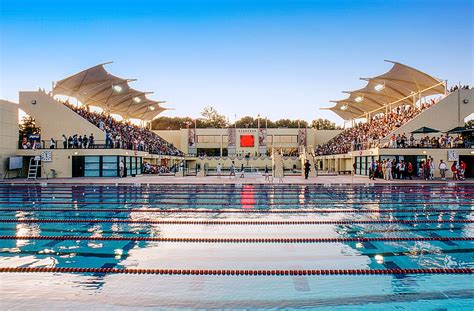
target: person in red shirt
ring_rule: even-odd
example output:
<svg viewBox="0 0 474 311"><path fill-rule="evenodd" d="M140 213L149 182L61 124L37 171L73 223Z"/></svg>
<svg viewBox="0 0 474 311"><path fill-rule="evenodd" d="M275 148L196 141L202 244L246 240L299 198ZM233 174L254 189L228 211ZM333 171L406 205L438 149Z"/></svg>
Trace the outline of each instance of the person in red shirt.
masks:
<svg viewBox="0 0 474 311"><path fill-rule="evenodd" d="M467 167L467 166L465 162L461 160L460 167L459 178L462 180L466 179L465 178L465 171Z"/></svg>
<svg viewBox="0 0 474 311"><path fill-rule="evenodd" d="M452 164L451 169L453 176L453 180L458 180L458 168L457 161L454 161L453 166Z"/></svg>
<svg viewBox="0 0 474 311"><path fill-rule="evenodd" d="M411 162L408 162L407 169L407 174L410 180L412 180L413 168L413 166Z"/></svg>

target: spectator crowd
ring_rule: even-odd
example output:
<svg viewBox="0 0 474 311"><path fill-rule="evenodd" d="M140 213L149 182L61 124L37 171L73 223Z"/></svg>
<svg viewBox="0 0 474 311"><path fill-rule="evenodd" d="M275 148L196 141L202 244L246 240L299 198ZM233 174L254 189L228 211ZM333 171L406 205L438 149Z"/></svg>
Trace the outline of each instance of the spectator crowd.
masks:
<svg viewBox="0 0 474 311"><path fill-rule="evenodd" d="M105 132L105 148L117 148L144 151L154 154L181 156L185 155L181 151L148 129L134 125L129 122L115 120L112 116L103 112L99 113L90 111L84 106L75 106L66 101L64 104L87 120L92 123ZM64 147L73 148L94 148L96 138L91 134L90 136L84 135L74 135L67 137L63 134L62 138Z"/></svg>
<svg viewBox="0 0 474 311"><path fill-rule="evenodd" d="M379 144L379 141L384 138L390 133L416 116L421 112L435 103L436 101L432 100L418 107L410 105L402 105L383 115L379 114L371 118L370 122L360 123L353 127L345 130L336 136L327 143L322 145L318 145L315 151L317 155L340 154L349 152L353 148L356 150L373 147Z"/></svg>
<svg viewBox="0 0 474 311"><path fill-rule="evenodd" d="M167 174L171 172L169 168L167 166L163 165L157 165L151 164L147 162L144 162L143 165L143 173L146 174Z"/></svg>
<svg viewBox="0 0 474 311"><path fill-rule="evenodd" d="M441 180L446 180L447 178L449 168L446 163L441 159L437 166L432 158L430 157L418 163L418 167L411 162L402 160L397 162L395 159L389 160L391 159L378 160L371 162L368 167L369 173L369 178L374 180L378 178L386 180L403 179L413 179L413 177L418 177L425 180L434 180L435 169L439 169ZM465 162L461 160L460 162L454 161L450 169L453 180L464 180L467 166Z"/></svg>
<svg viewBox="0 0 474 311"><path fill-rule="evenodd" d="M423 136L419 139L415 139L412 133L408 138L405 133L396 135L392 134L390 138L388 143L381 145L381 147L396 148L467 148L471 147L471 143L464 138L463 135L459 134L452 136L447 133L443 135L437 136Z"/></svg>
<svg viewBox="0 0 474 311"><path fill-rule="evenodd" d="M452 86L449 90L450 93L454 92L459 89L466 90L470 89L469 85L455 85L453 86Z"/></svg>

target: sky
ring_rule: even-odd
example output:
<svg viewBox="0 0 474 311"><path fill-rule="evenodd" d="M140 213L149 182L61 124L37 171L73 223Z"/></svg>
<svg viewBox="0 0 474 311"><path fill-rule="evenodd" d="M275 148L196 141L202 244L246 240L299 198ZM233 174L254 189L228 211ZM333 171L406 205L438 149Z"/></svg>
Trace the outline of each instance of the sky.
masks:
<svg viewBox="0 0 474 311"><path fill-rule="evenodd" d="M358 78L379 75L389 70L392 65L383 60L398 61L445 80L451 85L459 82L473 85L473 0L344 0L322 1L242 0L100 1L44 1L0 0L0 98L17 102L19 90L51 89L52 83L96 64L112 61L106 68L113 74L121 77L139 79L131 84L136 89L153 92L151 99L167 101L163 106L175 109L164 112L163 116L185 116L198 117L204 107L211 106L232 120L246 115L267 117L271 119L296 118L310 121L316 118L327 118L341 125L343 120L331 112L319 108L333 106L330 101L348 97L341 91L356 90L366 84Z"/></svg>

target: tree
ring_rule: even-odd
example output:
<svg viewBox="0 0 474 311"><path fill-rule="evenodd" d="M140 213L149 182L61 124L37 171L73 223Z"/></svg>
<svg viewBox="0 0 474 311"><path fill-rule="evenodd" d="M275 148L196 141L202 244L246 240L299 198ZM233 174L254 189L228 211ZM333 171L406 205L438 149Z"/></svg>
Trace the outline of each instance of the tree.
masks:
<svg viewBox="0 0 474 311"><path fill-rule="evenodd" d="M20 122L19 127L19 134L21 139L24 136L34 135L42 133L40 128L36 126L35 121L33 118L29 116L24 116Z"/></svg>
<svg viewBox="0 0 474 311"><path fill-rule="evenodd" d="M194 119L193 119L189 117L160 117L152 121L152 129L157 130L178 130L190 126L194 127Z"/></svg>
<svg viewBox="0 0 474 311"><path fill-rule="evenodd" d="M237 121L236 122L236 126L239 128L257 128L258 126L258 120L250 116L247 116L243 117ZM262 124L261 125L262 127ZM263 125L264 127L264 124Z"/></svg>
<svg viewBox="0 0 474 311"><path fill-rule="evenodd" d="M335 123L325 119L324 119L319 118L312 121L312 128L319 130L332 130L341 129L341 127L336 125Z"/></svg>
<svg viewBox="0 0 474 311"><path fill-rule="evenodd" d="M275 121L275 127L280 128L278 127L285 128L306 128L308 125L307 121L303 120L295 120L285 119L282 119Z"/></svg>
<svg viewBox="0 0 474 311"><path fill-rule="evenodd" d="M152 121L152 129L157 130L177 130L190 127L205 128L225 128L230 126L225 116L221 115L212 107L205 107L201 114L202 118L197 119L193 119L189 117L160 117ZM282 119L275 121L269 120L265 118L260 118L260 127L263 128L267 127L270 128L304 128L308 127L308 122L304 120L298 120ZM321 130L329 130L342 129L338 126L335 123L328 120L320 118L312 121L311 126L316 129ZM236 121L236 126L240 128L258 128L258 119L251 116L245 116ZM233 123L231 126L235 126Z"/></svg>
<svg viewBox="0 0 474 311"><path fill-rule="evenodd" d="M209 107L205 107L201 113L201 117L202 116L204 120L201 120L203 125L207 125L207 127L216 128L224 128L228 126L227 118L223 115L219 114L213 107L207 106Z"/></svg>

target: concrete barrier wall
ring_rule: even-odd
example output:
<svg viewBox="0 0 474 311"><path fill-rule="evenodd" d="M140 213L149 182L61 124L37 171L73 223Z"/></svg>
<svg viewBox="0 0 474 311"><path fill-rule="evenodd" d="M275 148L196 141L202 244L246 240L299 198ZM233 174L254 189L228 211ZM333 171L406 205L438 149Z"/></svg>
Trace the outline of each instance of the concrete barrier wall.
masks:
<svg viewBox="0 0 474 311"><path fill-rule="evenodd" d="M18 141L19 137L18 114L18 109L19 105L15 103L4 100L0 100L0 179L4 177L7 167L7 158L16 154Z"/></svg>
<svg viewBox="0 0 474 311"><path fill-rule="evenodd" d="M441 131L448 131L458 126L464 126L464 119L468 116L474 113L474 89L468 90L459 90L452 93L405 124L388 135L385 139L389 139L394 132L396 135L405 133L407 135L416 130L424 126L432 128ZM458 107L459 109L460 119L458 116ZM440 133L433 134L437 137Z"/></svg>
<svg viewBox="0 0 474 311"><path fill-rule="evenodd" d="M53 137L59 142L63 133L68 137L75 134L82 135L88 135L93 134L96 141L105 141L105 132L100 130L99 128L82 117L72 110L43 92L37 91L24 91L19 93L19 108L35 119L36 123L41 129L41 139L48 141Z"/></svg>

